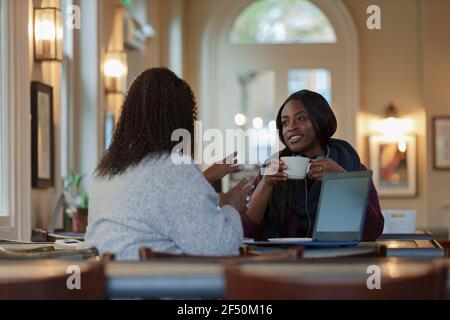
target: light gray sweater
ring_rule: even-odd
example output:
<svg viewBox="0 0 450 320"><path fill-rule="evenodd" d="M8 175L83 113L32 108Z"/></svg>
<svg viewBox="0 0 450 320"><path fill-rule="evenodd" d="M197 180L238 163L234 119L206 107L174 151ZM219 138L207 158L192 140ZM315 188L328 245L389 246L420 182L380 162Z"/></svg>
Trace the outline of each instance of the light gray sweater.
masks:
<svg viewBox="0 0 450 320"><path fill-rule="evenodd" d="M88 228L86 234L87 244L98 248L101 254L108 252L115 253L118 260L138 260L138 249L142 246L151 247L154 251L172 253L183 253L195 255L238 255L239 246L243 239L243 231L239 214L232 206L219 207L219 196L194 164L174 164L169 155L158 159L144 159L137 165L129 168L123 173L112 178L94 178L90 195Z"/></svg>

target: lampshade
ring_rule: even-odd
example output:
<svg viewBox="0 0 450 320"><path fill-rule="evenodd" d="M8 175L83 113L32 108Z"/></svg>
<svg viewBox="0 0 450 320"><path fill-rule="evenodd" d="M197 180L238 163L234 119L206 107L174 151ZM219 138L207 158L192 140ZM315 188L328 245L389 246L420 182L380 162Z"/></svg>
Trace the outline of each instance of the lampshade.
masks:
<svg viewBox="0 0 450 320"><path fill-rule="evenodd" d="M58 8L50 7L44 8L34 8L34 56L36 61L62 61L63 57L63 24L62 13Z"/></svg>
<svg viewBox="0 0 450 320"><path fill-rule="evenodd" d="M411 119L399 117L399 112L397 108L391 103L385 110L384 118L380 119L376 124L375 131L381 134L386 138L388 138L393 141L403 141L403 136L412 133L414 130L414 125Z"/></svg>
<svg viewBox="0 0 450 320"><path fill-rule="evenodd" d="M105 89L107 93L125 93L127 85L127 73L128 75L127 60L126 53L121 51L119 52L106 52L105 59L103 67L103 71L105 80Z"/></svg>

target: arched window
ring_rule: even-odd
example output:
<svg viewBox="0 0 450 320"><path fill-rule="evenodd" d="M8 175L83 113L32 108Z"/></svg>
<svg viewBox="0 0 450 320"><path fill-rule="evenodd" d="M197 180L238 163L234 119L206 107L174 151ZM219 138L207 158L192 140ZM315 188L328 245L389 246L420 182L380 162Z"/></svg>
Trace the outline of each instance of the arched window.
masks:
<svg viewBox="0 0 450 320"><path fill-rule="evenodd" d="M283 44L290 43L297 44L320 43L333 43L337 42L335 31L327 17L319 8L307 0L257 0L242 11L233 24L231 31L229 35L229 39L232 44Z"/></svg>

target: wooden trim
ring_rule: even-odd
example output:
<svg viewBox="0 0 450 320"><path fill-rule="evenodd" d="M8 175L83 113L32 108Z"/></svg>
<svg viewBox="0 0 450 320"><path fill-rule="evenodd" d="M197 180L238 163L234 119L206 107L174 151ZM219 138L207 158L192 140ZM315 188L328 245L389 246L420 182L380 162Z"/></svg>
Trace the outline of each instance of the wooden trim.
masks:
<svg viewBox="0 0 450 320"><path fill-rule="evenodd" d="M433 169L437 171L445 171L450 170L450 166L448 167L437 167L436 162L437 161L436 156L437 149L436 140L436 121L444 119L445 120L449 120L450 122L450 116L433 116L432 121L432 136L433 156L432 154L433 162Z"/></svg>
<svg viewBox="0 0 450 320"><path fill-rule="evenodd" d="M54 138L53 99L53 88L41 82L33 81L31 84L31 106L32 122L31 126L32 130L31 149L32 171L32 186L36 188L46 188L54 186ZM48 179L39 178L38 171L39 166L37 133L38 131L38 102L37 97L39 92L43 92L49 94L50 108L49 112L50 138L50 178Z"/></svg>
<svg viewBox="0 0 450 320"><path fill-rule="evenodd" d="M9 214L9 221L1 221L0 236L5 238L29 241L31 237L31 192L30 143L30 104L29 95L23 93L28 91L28 86L30 82L28 25L29 17L29 1L6 1L8 31L2 34L7 37L7 49L6 56L7 66L8 82L9 86L7 91L9 111L9 164L8 168Z"/></svg>

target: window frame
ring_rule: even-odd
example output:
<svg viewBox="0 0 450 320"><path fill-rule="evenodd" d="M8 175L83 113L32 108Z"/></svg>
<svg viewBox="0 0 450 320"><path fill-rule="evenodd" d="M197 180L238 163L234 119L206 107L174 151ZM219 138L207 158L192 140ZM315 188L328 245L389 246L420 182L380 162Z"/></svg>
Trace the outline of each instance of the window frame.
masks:
<svg viewBox="0 0 450 320"><path fill-rule="evenodd" d="M228 33L228 41L230 45L241 46L249 46L272 45L276 46L285 45L330 45L337 44L339 40L335 29L332 23L326 13L314 2L309 0L305 0L307 3L321 14L324 21L327 24L326 27L331 29L333 35L333 39L327 40L322 39L318 40L307 40L297 37L297 39L287 39L279 41L272 39L259 40L255 38L251 40L239 40L233 36L235 31L234 27L235 27L238 20L245 14L248 9L257 4L253 2L244 7L234 19L229 28Z"/></svg>
<svg viewBox="0 0 450 320"><path fill-rule="evenodd" d="M4 144L2 166L8 176L2 181L6 196L5 202L8 215L0 217L0 238L29 241L31 237L31 170L30 161L31 157L30 96L30 77L29 60L30 46L28 32L28 25L30 20L29 1L1 1L1 16L2 31L1 35L2 53L0 61L2 70L1 75L3 84L1 101L3 111L7 109L7 118L3 117L2 135Z"/></svg>
<svg viewBox="0 0 450 320"><path fill-rule="evenodd" d="M8 189L9 173L8 168L9 140L8 123L9 115L9 111L7 107L9 98L7 84L8 86L8 54L6 53L7 47L7 34L2 32L0 35L0 70L3 70L0 74L0 179L0 226L10 224L10 217L8 200L9 198ZM8 18L6 13L8 10L8 3L2 1L0 4L0 30L7 30L8 24Z"/></svg>

